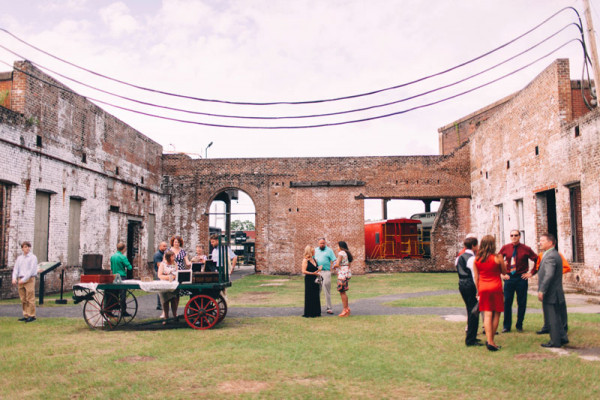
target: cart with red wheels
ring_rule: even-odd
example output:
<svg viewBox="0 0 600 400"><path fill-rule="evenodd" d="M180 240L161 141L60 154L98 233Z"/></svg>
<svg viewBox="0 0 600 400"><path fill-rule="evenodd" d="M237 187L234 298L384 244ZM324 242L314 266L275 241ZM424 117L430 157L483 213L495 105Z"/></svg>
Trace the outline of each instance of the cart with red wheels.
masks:
<svg viewBox="0 0 600 400"><path fill-rule="evenodd" d="M76 303L83 302L83 316L86 323L90 328L95 329L111 330L131 323L138 313L138 302L132 290L143 290L148 291L157 290L156 285L159 291L178 291L180 297L190 296L184 308L184 319L189 327L200 330L212 328L226 317L228 307L225 294L226 288L232 286L224 267L220 265L216 268L218 273L212 272L213 281L200 283L155 281L149 282L130 280L108 283L98 283L90 282L74 284L73 289L73 298ZM169 286L163 290L159 287L163 284ZM188 276L191 281L193 275L190 270ZM162 320L143 323L151 323L162 322ZM219 259L225 259L224 252Z"/></svg>
<svg viewBox="0 0 600 400"><path fill-rule="evenodd" d="M86 324L93 329L111 330L129 323L136 317L138 309L138 302L132 290L143 289L143 285L134 281L125 281L121 283L117 283L90 285L82 283L74 285L73 290L75 303L83 302L83 316ZM184 319L187 325L194 329L210 329L223 320L227 312L227 303L223 295L223 291L232 284L229 282L218 283L189 284L178 284L177 289L181 297L189 294L189 299L184 308Z"/></svg>

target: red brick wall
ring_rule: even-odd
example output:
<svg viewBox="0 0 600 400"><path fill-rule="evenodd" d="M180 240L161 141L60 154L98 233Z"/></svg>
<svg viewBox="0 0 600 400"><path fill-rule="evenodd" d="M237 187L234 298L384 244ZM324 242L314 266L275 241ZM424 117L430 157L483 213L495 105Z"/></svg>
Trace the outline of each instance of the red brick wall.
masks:
<svg viewBox="0 0 600 400"><path fill-rule="evenodd" d="M267 273L299 273L303 250L306 245L315 245L319 236L325 236L331 246L341 240L346 241L356 258L353 268L359 273L365 270L364 237L364 198L379 198L430 199L466 197L470 196L467 147L463 147L450 156L290 158L272 159L225 159L195 160L179 155L164 155L165 188L172 198L173 205L166 211L164 223L168 233L181 233L191 249L198 243L206 245L208 241L208 210L214 197L224 189L235 188L244 191L252 198L256 208L256 247L257 269ZM453 244L461 239L456 230L447 229L445 241ZM333 186L317 185L321 181L332 182ZM436 247L445 255L443 241ZM300 186L293 183L307 184L310 181L317 186ZM447 260L442 260L445 268Z"/></svg>
<svg viewBox="0 0 600 400"><path fill-rule="evenodd" d="M451 153L457 148L466 142L480 126L485 121L493 115L501 111L504 104L511 99L514 95L510 95L465 117L443 127L438 129L439 135L439 146L441 154L445 155Z"/></svg>
<svg viewBox="0 0 600 400"><path fill-rule="evenodd" d="M11 109L11 98L10 94L12 89L12 73L0 73L0 106Z"/></svg>
<svg viewBox="0 0 600 400"><path fill-rule="evenodd" d="M572 114L573 119L576 119L590 112L590 111L584 102L581 88L582 84L581 80L571 81ZM591 96L587 80L584 84L584 94L587 101L589 105L591 101Z"/></svg>

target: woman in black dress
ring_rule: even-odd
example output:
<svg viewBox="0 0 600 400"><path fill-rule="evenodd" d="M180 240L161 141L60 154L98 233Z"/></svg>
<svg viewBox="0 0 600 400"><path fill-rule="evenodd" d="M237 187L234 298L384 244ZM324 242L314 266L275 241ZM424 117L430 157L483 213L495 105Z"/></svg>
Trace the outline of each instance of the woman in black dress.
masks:
<svg viewBox="0 0 600 400"><path fill-rule="evenodd" d="M317 317L321 316L320 295L320 286L316 281L320 270L317 266L317 263L314 258L315 249L311 246L307 246L304 252L304 256L302 264L302 272L305 276L305 304L303 317L309 318L310 317Z"/></svg>

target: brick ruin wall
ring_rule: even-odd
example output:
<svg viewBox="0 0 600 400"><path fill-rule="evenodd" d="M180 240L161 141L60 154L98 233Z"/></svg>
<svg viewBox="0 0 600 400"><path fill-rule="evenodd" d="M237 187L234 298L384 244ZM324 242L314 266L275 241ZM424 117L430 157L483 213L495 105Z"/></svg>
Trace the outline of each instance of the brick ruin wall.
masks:
<svg viewBox="0 0 600 400"><path fill-rule="evenodd" d="M553 190L556 198L556 214L559 249L568 259L573 260L573 250L571 242L571 206L569 190L572 185L580 185L584 262L574 264L574 272L565 276L565 280L574 283L577 287L592 291L599 291L600 285L600 251L597 244L600 237L599 219L600 211L600 182L600 141L598 136L600 125L600 113L597 109L575 119L582 112L575 103L582 103L580 90L573 90L569 75L568 60L557 60L526 87L505 104L502 111L491 116L479 128L470 139L472 185L471 218L472 229L480 237L485 234L495 234L498 239L498 246L509 242L509 230L519 227L524 233L525 243L535 250L540 235L548 229L546 202L539 196L549 190ZM522 201L524 218L520 226L516 200Z"/></svg>
<svg viewBox="0 0 600 400"><path fill-rule="evenodd" d="M66 288L79 280L81 255L88 253L103 254L104 268L109 268L109 256L115 252L117 242L127 238L127 223L132 218L140 221L142 226L138 250L134 263L141 275L147 274L146 255L154 251L155 243L149 250L147 226L149 213L156 215L156 232L161 231L160 217L164 212L164 198L161 193L162 147L80 96L60 90L65 87L26 62L16 62L11 96L13 111L0 106L0 156L3 161L0 171L0 182L10 194L9 198L4 259L0 261L1 296L6 297L14 296L16 292L10 282L10 274L16 258L20 252L19 244L26 239L33 242L36 193L40 191L51 193L50 200L48 252L48 260L61 261L67 271ZM81 212L79 262L68 266L69 203L71 198L82 200ZM55 289L57 274L52 272L47 284ZM49 85L17 70L23 70L56 86Z"/></svg>
<svg viewBox="0 0 600 400"><path fill-rule="evenodd" d="M468 176L468 148L464 147L449 156L296 158L264 159L229 159L193 160L183 155L164 155L164 189L171 199L164 225L167 232L182 235L189 249L200 243L206 246L208 242L208 213L211 202L224 189L239 189L248 194L256 207L256 249L257 271L265 273L299 274L304 246L315 245L318 237L325 236L331 246L341 240L347 241L356 259L352 267L359 273L370 270L365 263L364 244L364 198L430 199L468 197L471 191ZM436 245L436 251L444 257L450 242L452 249L461 240L466 228L455 222L441 220L438 228L440 237ZM431 261L423 261L420 270L447 269L446 259L435 258ZM456 202L452 200L447 208L451 209ZM399 263L395 270L405 270Z"/></svg>

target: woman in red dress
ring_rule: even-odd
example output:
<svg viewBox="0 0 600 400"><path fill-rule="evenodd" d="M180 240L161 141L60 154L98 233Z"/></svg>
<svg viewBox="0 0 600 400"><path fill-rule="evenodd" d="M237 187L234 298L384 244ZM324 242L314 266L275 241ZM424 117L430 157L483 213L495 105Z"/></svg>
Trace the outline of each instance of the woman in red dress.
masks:
<svg viewBox="0 0 600 400"><path fill-rule="evenodd" d="M494 341L494 336L499 324L500 315L504 308L504 303L501 274L507 274L506 265L502 256L494 253L496 253L495 236L487 235L482 238L474 265L474 278L477 289L479 300L479 309L484 312L484 326L487 340L486 345L488 350L496 352L499 348Z"/></svg>

